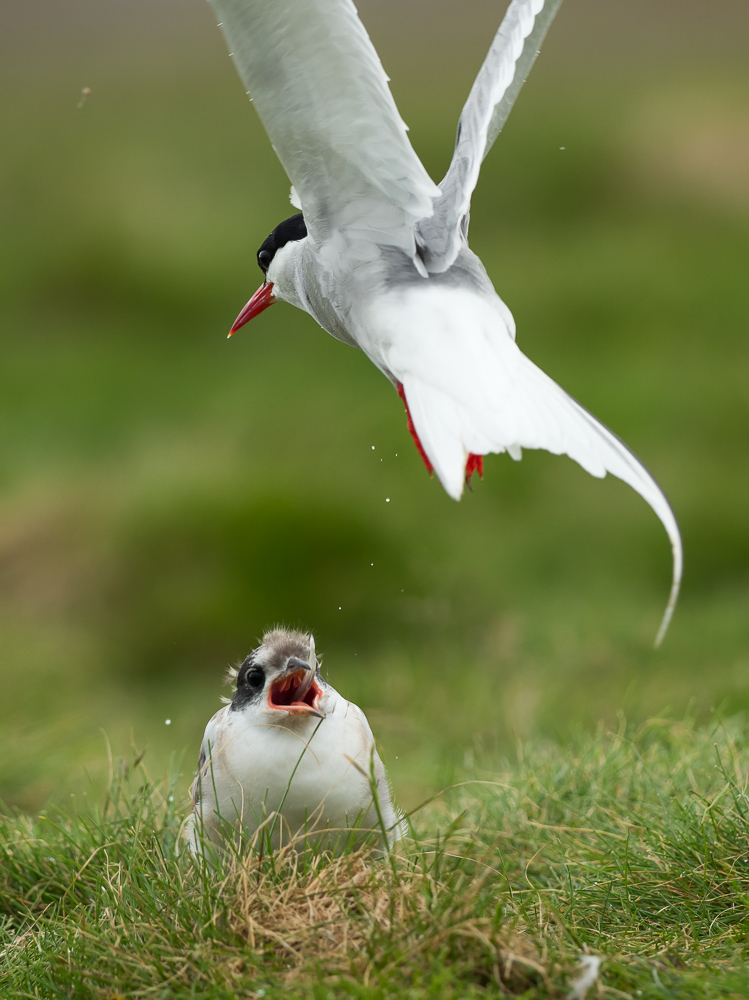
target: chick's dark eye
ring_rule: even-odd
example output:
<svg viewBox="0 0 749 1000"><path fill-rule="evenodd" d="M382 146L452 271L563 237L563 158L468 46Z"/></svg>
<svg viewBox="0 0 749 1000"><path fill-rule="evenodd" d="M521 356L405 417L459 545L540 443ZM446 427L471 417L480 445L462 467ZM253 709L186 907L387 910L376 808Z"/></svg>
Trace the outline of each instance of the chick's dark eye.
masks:
<svg viewBox="0 0 749 1000"><path fill-rule="evenodd" d="M263 249L258 252L257 257L258 263L261 269L265 274L272 260L272 255L270 251Z"/></svg>
<svg viewBox="0 0 749 1000"><path fill-rule="evenodd" d="M263 670L259 668L252 668L247 674L245 679L248 686L253 689L261 688L264 684L265 676Z"/></svg>

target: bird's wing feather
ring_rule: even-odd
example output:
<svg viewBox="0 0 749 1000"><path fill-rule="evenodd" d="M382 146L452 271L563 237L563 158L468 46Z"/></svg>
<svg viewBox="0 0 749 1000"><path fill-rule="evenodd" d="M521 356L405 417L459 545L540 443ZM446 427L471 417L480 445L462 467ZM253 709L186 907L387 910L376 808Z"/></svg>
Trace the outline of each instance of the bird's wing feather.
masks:
<svg viewBox="0 0 749 1000"><path fill-rule="evenodd" d="M480 454L506 451L519 458L521 448L545 449L555 454L567 454L593 476L604 477L609 472L626 482L644 498L662 522L670 540L673 554L672 587L656 640L658 646L665 634L678 598L683 566L682 542L676 518L662 490L647 469L622 441L519 351L519 363L505 394L504 403L490 417L484 410L479 420L474 421L472 412L445 392L416 378L404 378L404 388L412 418L423 447L448 493L458 499L462 493L466 458L469 452Z"/></svg>
<svg viewBox="0 0 749 1000"><path fill-rule="evenodd" d="M388 86L387 79L376 52L350 0L211 0L241 77L293 187L310 233L317 240L326 240L333 231L347 228L380 234L382 238L413 252L413 228L416 221L431 214L433 199L439 194L411 145Z"/></svg>
<svg viewBox="0 0 749 1000"><path fill-rule="evenodd" d="M677 599L682 571L682 544L675 516L661 488L638 458L611 432L523 354L507 329L509 314L499 299L478 296L469 290L446 287L425 293L418 289L392 294L379 302L372 328L383 337L399 316L410 336L389 341L381 356L386 366L403 385L410 412L422 446L447 492L458 500L463 489L467 455L507 452L519 458L522 448L544 449L556 454L567 454L593 476L602 477L609 472L626 482L647 501L667 530L673 553L672 592L657 641L663 637Z"/></svg>
<svg viewBox="0 0 749 1000"><path fill-rule="evenodd" d="M454 153L448 172L440 185L442 193L435 203L432 215L418 225L420 238L425 246L424 258L430 271L437 272L447 269L457 256L461 238L466 236L470 201L478 179L481 164L505 123L517 96L538 54L543 39L562 0L512 0L474 84L461 114Z"/></svg>
<svg viewBox="0 0 749 1000"><path fill-rule="evenodd" d="M202 783L210 767L212 749L216 742L217 731L229 710L229 706L227 705L217 711L207 723L200 749L197 768L191 791L191 795L194 807L198 809L204 794Z"/></svg>

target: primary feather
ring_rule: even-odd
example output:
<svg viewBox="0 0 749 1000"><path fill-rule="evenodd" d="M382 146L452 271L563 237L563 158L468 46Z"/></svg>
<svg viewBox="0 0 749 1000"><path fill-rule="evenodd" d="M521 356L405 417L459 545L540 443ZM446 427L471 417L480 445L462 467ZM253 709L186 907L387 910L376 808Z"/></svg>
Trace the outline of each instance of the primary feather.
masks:
<svg viewBox="0 0 749 1000"><path fill-rule="evenodd" d="M513 0L509 7L471 90L459 120L455 149L447 174L440 184L441 194L436 200L432 214L418 225L419 235L426 248L425 261L429 272L446 270L457 257L461 239L467 238L470 201L478 179L481 164L504 125L537 55L541 44L562 0Z"/></svg>
<svg viewBox="0 0 749 1000"><path fill-rule="evenodd" d="M439 193L414 151L387 84L387 76L351 0L212 0L238 71L291 182L309 230L317 241L325 241L335 230L350 229L365 233L378 233L413 256L415 251L414 223L431 213L433 200Z"/></svg>

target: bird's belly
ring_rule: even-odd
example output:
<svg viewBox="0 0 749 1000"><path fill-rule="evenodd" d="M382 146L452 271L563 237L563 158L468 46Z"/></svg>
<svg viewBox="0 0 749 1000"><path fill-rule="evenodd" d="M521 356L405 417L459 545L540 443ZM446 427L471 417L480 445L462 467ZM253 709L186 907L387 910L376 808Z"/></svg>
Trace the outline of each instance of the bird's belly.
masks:
<svg viewBox="0 0 749 1000"><path fill-rule="evenodd" d="M458 398L475 393L495 368L512 369L517 353L514 338L514 322L508 309L495 293L487 294L470 288L430 286L426 281L423 286L413 286L391 292L365 307L360 324L359 345L379 367L388 369L401 382L412 375Z"/></svg>
<svg viewBox="0 0 749 1000"><path fill-rule="evenodd" d="M359 825L372 827L369 809L371 795L366 777L357 769L357 765L367 771L368 763L360 741L335 718L327 718L315 734L316 720L310 720L309 730L303 734L290 727L249 726L235 733L215 762L217 801L217 811L221 819L232 824L239 821L250 835L271 815L279 810L284 820L273 825L273 846L309 832L340 830ZM305 750L306 743L314 732L314 738Z"/></svg>
<svg viewBox="0 0 749 1000"><path fill-rule="evenodd" d="M467 457L512 449L516 451L516 422L513 409L523 357L514 340L514 324L510 312L494 292L458 284L433 286L427 281L388 293L363 315L361 345L374 362L402 385L411 418L423 450L448 493L458 500L464 486Z"/></svg>

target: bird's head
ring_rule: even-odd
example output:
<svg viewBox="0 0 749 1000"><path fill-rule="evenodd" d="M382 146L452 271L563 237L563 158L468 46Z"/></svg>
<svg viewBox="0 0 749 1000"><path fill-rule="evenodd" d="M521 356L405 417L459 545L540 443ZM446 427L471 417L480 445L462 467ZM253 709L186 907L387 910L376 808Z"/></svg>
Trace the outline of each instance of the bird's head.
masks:
<svg viewBox="0 0 749 1000"><path fill-rule="evenodd" d="M300 213L285 220L276 227L263 242L257 253L258 264L265 277L264 282L243 308L233 325L229 335L230 336L273 303L284 296L279 294L278 282L301 241L308 235L303 215Z"/></svg>
<svg viewBox="0 0 749 1000"><path fill-rule="evenodd" d="M323 684L315 649L314 636L283 629L276 629L265 634L261 644L243 662L237 672L236 687L231 704L231 710L260 709L264 715L279 719L295 716L315 716L321 719L326 716L320 705L323 695Z"/></svg>

